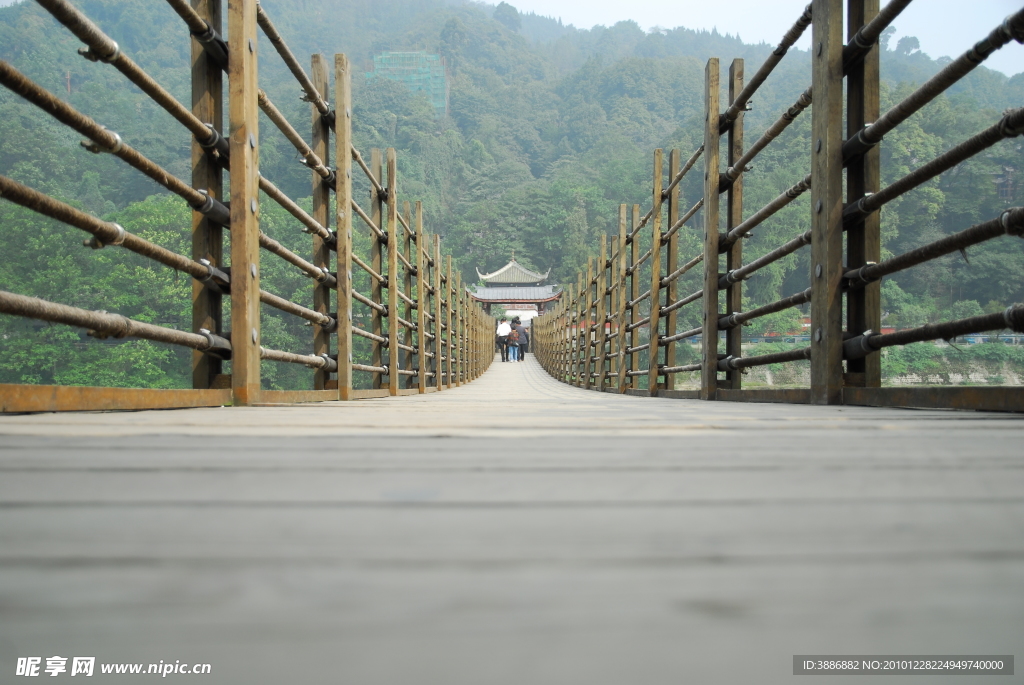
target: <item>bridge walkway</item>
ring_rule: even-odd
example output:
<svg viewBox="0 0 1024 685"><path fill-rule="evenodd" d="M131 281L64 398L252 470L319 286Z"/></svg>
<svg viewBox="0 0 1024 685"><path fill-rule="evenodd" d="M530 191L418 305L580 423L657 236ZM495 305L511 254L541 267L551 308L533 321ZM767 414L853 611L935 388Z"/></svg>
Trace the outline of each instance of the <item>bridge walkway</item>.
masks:
<svg viewBox="0 0 1024 685"><path fill-rule="evenodd" d="M1015 414L693 402L590 393L555 382L530 357L525 364L495 363L479 380L448 392L346 403L117 413L0 416L0 656L95 655L100 662L209 661L216 683L342 682L519 685L790 682L792 654L1024 653L1024 421Z"/></svg>

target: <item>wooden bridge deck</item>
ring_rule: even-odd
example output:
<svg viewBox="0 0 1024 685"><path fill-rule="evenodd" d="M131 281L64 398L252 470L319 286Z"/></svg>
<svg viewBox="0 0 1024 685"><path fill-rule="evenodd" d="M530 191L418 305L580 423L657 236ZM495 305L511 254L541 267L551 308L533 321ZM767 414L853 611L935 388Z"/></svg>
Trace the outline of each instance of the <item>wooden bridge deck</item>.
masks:
<svg viewBox="0 0 1024 685"><path fill-rule="evenodd" d="M495 364L478 382L431 395L316 405L0 417L0 681L7 682L14 656L85 655L103 662L189 661L213 664L209 683L283 683L563 685L791 682L792 654L1024 654L1024 419L1015 415L861 408L705 403L590 393L556 383L531 358L524 364Z"/></svg>

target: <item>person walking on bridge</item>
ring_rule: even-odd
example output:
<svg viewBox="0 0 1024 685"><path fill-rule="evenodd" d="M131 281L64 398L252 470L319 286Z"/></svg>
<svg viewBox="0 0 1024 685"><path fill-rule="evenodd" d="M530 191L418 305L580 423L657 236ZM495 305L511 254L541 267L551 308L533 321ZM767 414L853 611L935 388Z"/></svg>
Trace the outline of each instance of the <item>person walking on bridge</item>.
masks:
<svg viewBox="0 0 1024 685"><path fill-rule="evenodd" d="M518 361L518 355L520 339L518 330L513 321L507 338L508 356L508 360L513 362Z"/></svg>
<svg viewBox="0 0 1024 685"><path fill-rule="evenodd" d="M526 352L529 345L529 333L527 328L523 326L519 316L512 319L512 328L516 333L518 346L516 360L519 361L524 361Z"/></svg>
<svg viewBox="0 0 1024 685"><path fill-rule="evenodd" d="M502 318L499 323L496 330L496 343L500 352L502 362L507 362L509 353L508 350L508 336L511 331L511 327L506 318Z"/></svg>

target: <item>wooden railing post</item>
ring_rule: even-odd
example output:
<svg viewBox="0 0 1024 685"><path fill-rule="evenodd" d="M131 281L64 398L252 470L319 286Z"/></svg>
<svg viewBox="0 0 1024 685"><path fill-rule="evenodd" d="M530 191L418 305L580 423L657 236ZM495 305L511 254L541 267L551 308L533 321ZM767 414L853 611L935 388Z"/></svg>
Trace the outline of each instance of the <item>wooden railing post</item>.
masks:
<svg viewBox="0 0 1024 685"><path fill-rule="evenodd" d="M677 229L667 241L664 274L672 274L678 266L678 241L679 232ZM679 218L680 190L678 183L672 189L667 198L667 214L666 225L671 228ZM670 181L674 179L681 166L679 149L672 149L669 156L668 177ZM677 279L673 279L664 288L665 293L663 302L666 307L677 300ZM665 328L666 336L670 336L676 333L678 310L673 310L665 316ZM668 367L675 366L676 343L672 341L665 344L664 365ZM675 374L665 374L664 383L666 389L671 390L675 387Z"/></svg>
<svg viewBox="0 0 1024 685"><path fill-rule="evenodd" d="M335 57L335 101L336 121L335 125L336 189L337 277L337 309L338 323L337 334L339 399L348 400L352 398L352 370L353 356L352 333L352 269L353 231L351 206L353 198L352 188L351 75L347 56L338 53Z"/></svg>
<svg viewBox="0 0 1024 685"><path fill-rule="evenodd" d="M720 142L719 123L720 103L719 62L717 58L712 58L707 61L705 76L705 117L704 156L705 166L704 195L704 277L703 310L701 399L708 400L717 399L718 365L719 268L719 146Z"/></svg>
<svg viewBox="0 0 1024 685"><path fill-rule="evenodd" d="M811 332L811 401L816 404L836 404L842 402L842 294L843 228L842 224L843 196L842 180L843 104L843 0L814 0L812 6L812 87L814 102L812 109L812 184L811 195L812 229L811 262L812 299Z"/></svg>
<svg viewBox="0 0 1024 685"><path fill-rule="evenodd" d="M311 104L312 116L312 150L322 160L324 165L329 165L330 126L327 120L315 105ZM325 179L312 170L312 217L322 226L329 226L329 207L331 191ZM326 62L321 54L313 54L311 65L311 81L325 100L329 100L329 81ZM331 272L331 248L319 235L314 234L312 238L313 248L312 264ZM313 310L325 315L331 314L331 287L323 283L314 282L313 293ZM330 354L331 332L318 325L313 326L313 355ZM328 389L329 373L319 369L314 372L314 390Z"/></svg>
<svg viewBox="0 0 1024 685"><path fill-rule="evenodd" d="M231 192L231 267L232 387L234 404L248 405L258 401L260 390L261 339L260 335L259 254L258 120L256 40L257 33L255 0L232 0L228 6L229 66L229 152L231 160L230 186Z"/></svg>
<svg viewBox="0 0 1024 685"><path fill-rule="evenodd" d="M591 335L591 327L592 313L595 308L594 295L595 288L593 283L595 279L594 268L594 260L592 256L588 261L584 284L585 290L584 338L582 382L581 387L589 390L592 384L591 367L592 348L595 336Z"/></svg>
<svg viewBox="0 0 1024 685"><path fill-rule="evenodd" d="M583 371L584 349L587 337L586 324L586 317L584 307L586 300L584 288L585 271L581 270L577 276L577 287L575 313L577 318L576 329L576 344L573 356L573 382L578 387L583 387Z"/></svg>
<svg viewBox="0 0 1024 685"><path fill-rule="evenodd" d="M445 368L444 359L446 355L443 346L443 342L446 332L444 327L443 310L444 297L442 287L442 262L440 250L440 234L433 234L433 259L434 263L433 276L434 291L433 312L435 318L434 327L434 350L435 356L433 365L435 374L434 383L436 390L440 391L445 377Z"/></svg>
<svg viewBox="0 0 1024 685"><path fill-rule="evenodd" d="M627 217L627 205L619 204L619 242L618 289L619 300L618 315L616 326L618 332L617 339L617 369L616 388L619 393L624 393L628 379L627 373L630 368L627 358L632 358L627 352L628 342L627 326L629 322L628 315L629 294L627 287L628 270L630 266L627 241L628 232Z"/></svg>
<svg viewBox="0 0 1024 685"><path fill-rule="evenodd" d="M413 239L411 233L402 224L398 224L395 229L402 238L402 246L401 250L406 262L413 265L412 254L412 247ZM401 270L403 274L402 283L402 291L408 298L412 299L412 293L413 275L410 269L403 266ZM402 325L402 343L414 349L414 332L410 327ZM402 369L413 369L416 352L409 350L403 350ZM403 201L405 223L412 227L412 210L410 201ZM412 307L403 299L402 306L405 320L411 323L414 319ZM414 376L406 376L405 388L413 388L416 382Z"/></svg>
<svg viewBox="0 0 1024 685"><path fill-rule="evenodd" d="M400 286L399 277L398 253L402 229L398 219L397 176L397 162L395 148L387 148L386 153L387 175L387 208L388 212L387 227L387 287L388 291L389 393L392 397L399 395L401 377L399 373L402 351L399 347L400 336L399 311L399 298L398 294Z"/></svg>
<svg viewBox="0 0 1024 685"><path fill-rule="evenodd" d="M218 133L223 133L223 102L222 69L209 55L202 43L192 36L191 41L192 65L192 111L201 121L210 123ZM208 330L217 335L223 335L223 311L222 292L214 282L206 284L192 278L192 331ZM205 259L218 268L223 266L223 229L197 210L192 212L192 258L197 261ZM194 137L191 144L192 174L192 187L204 190L217 201L223 201L223 186L221 166L211 150L204 149ZM227 386L231 379L223 377L223 362L217 357L194 350L192 354L192 388L199 389ZM192 0L192 6L211 28L222 34L222 0Z"/></svg>
<svg viewBox="0 0 1024 685"><path fill-rule="evenodd" d="M728 188L726 203L726 221L727 229L731 229L742 223L743 213L743 187L744 175L740 174ZM744 150L744 114L741 110L729 128L727 145L728 167L732 167L742 157ZM735 58L730 66L729 77L729 102L733 102L744 86L744 60ZM742 280L729 285L725 292L725 313L742 312ZM742 357L742 326L736 326L726 331L726 355L734 357ZM742 240L735 240L726 253L727 271L742 267ZM742 375L739 370L726 371L726 378L723 385L731 389L741 389Z"/></svg>
<svg viewBox="0 0 1024 685"><path fill-rule="evenodd" d="M651 287L649 300L650 310L648 361L648 389L651 396L656 396L659 388L659 339L660 305L661 255L662 226L661 222L663 175L663 150L659 148L654 151L652 195L652 208L651 227L652 231L651 254Z"/></svg>
<svg viewBox="0 0 1024 685"><path fill-rule="evenodd" d="M383 275L384 253L386 245L371 231L371 268L375 273ZM383 206L384 198L377 190L375 184L371 184L371 207L370 218L374 225L383 229ZM383 185L383 172L381 150L374 147L371 151L370 172L379 185ZM371 346L371 366L382 367L385 362L384 347L374 339ZM375 304L386 305L383 294L383 285L377 278L371 278L371 299ZM376 336L383 336L383 315L376 309L371 309L371 333ZM374 371L372 375L372 388L379 389L383 386L383 375Z"/></svg>
<svg viewBox="0 0 1024 685"><path fill-rule="evenodd" d="M880 112L879 89L879 48L877 43L860 59L847 67L847 139L852 139L866 124L877 121ZM880 212L875 212L847 228L847 268L852 270L871 262L881 262ZM879 333L881 326L880 281L875 281L861 288L851 290L847 296L847 332L859 335L868 329ZM880 147L875 145L864 155L854 159L847 165L847 203L854 203L867 194L878 192L880 185ZM847 362L848 371L845 381L846 386L881 387L881 352L872 352L865 357ZM848 0L847 34L851 39L862 26L872 20L879 12L880 0Z"/></svg>
<svg viewBox="0 0 1024 685"><path fill-rule="evenodd" d="M453 369L455 365L453 359L455 354L454 315L455 304L454 295L452 261L450 253L446 258L446 276L445 283L446 317L445 355L446 359L446 385L449 389L454 387Z"/></svg>
<svg viewBox="0 0 1024 685"><path fill-rule="evenodd" d="M597 273L595 319L597 328L595 332L596 336L595 355L597 359L595 363L595 371L597 375L595 384L598 391L603 390L606 373L605 367L607 356L605 347L607 339L605 319L607 311L606 302L607 302L608 272L607 262L608 260L607 237L603 234L600 238L600 246L599 269Z"/></svg>
<svg viewBox="0 0 1024 685"><path fill-rule="evenodd" d="M426 394L428 366L429 326L428 311L431 307L430 280L430 266L429 261L425 253L428 248L428 241L423 229L422 202L418 200L415 204L415 209L416 259L414 263L416 267L417 295L417 363L419 371L417 380L419 393Z"/></svg>
<svg viewBox="0 0 1024 685"><path fill-rule="evenodd" d="M635 303L640 294L640 268L637 262L639 255L638 232L630 243L630 300ZM635 348L639 346L640 329L634 327L640 318L636 303L630 308L629 317L631 331L629 335L629 346ZM640 205L635 203L632 207L632 215L631 232L637 231L641 221ZM639 353L634 352L629 355L629 370L639 371ZM637 388L638 384L634 381L626 379L630 388Z"/></svg>

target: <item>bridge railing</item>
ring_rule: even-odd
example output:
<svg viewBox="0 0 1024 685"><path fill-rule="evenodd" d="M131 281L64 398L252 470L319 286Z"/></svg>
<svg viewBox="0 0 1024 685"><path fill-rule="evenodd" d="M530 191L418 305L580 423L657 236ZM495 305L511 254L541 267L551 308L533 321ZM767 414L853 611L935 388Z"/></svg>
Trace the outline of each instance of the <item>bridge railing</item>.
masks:
<svg viewBox="0 0 1024 685"><path fill-rule="evenodd" d="M486 369L492 358L493 321L470 299L449 256L441 256L439 235L425 233L421 202L400 204L396 152L372 150L368 164L352 142L351 70L345 55L334 55L334 105L329 104L329 66L321 55L314 55L308 75L256 0L167 0L190 30L192 46L192 105L187 108L143 70L108 35L67 0L37 1L86 45L82 56L114 67L192 133L192 183L175 177L120 137L37 84L8 63L0 60L0 83L87 138L82 145L92 152L114 155L185 201L192 209L192 255L180 255L5 176L0 176L0 197L91 234L84 244L95 249L111 246L129 250L193 278L192 331L184 331L8 292L0 292L0 312L85 328L93 337L134 337L193 349L191 391L57 386L0 385L0 408L6 412L90 409L124 409L333 400L430 392L472 381ZM259 171L259 111L288 139L312 173L312 210L308 212ZM309 144L258 85L258 25L301 86L312 111L312 130ZM261 303L311 323L311 349L299 352L270 349L261 345ZM312 308L260 288L261 250L284 260L312 279ZM260 231L260 191L283 208L312 239L308 258L298 254ZM261 389L261 361L306 365L312 370L312 391L274 391ZM371 184L367 210L353 199L353 160ZM353 214L370 233L370 253L362 260L353 247ZM367 331L353 324L353 307L366 308L370 322ZM354 266L369 276L369 293L354 289ZM224 330L226 296L230 304L230 331ZM229 41L221 37L225 7ZM355 373L368 374L368 382L353 383ZM227 135L222 134L225 103L228 115ZM332 146L337 168L329 167Z"/></svg>
<svg viewBox="0 0 1024 685"><path fill-rule="evenodd" d="M702 145L683 163L679 150L670 151L666 179L662 149L654 152L651 208L641 217L639 205L619 207L618 236L606 236L559 306L533 322L540 361L554 377L583 388L611 392L698 399L1024 410L1024 392L1010 387L882 388L880 351L886 347L1002 329L1024 332L1024 305L1012 305L1003 312L881 334L880 278L1003 235L1024 237L1024 208L1010 207L994 218L901 255L882 259L879 211L885 204L1003 140L1024 133L1024 109L1008 110L999 121L882 189L879 146L883 137L1010 41L1024 42L1024 9L1015 14L886 113L880 113L878 37L911 1L893 0L881 10L877 0L813 0L751 80L744 84L744 60L733 60L728 74L728 108L721 112L719 59L709 59L705 73L705 122ZM811 108L810 172L766 205L744 217L743 182L749 163L807 108ZM753 95L809 25L811 29L811 85L748 149L744 149L744 114ZM754 319L809 303L811 339L806 347L760 356L743 356L741 327ZM744 312L742 283L753 273L807 246L811 247L809 283L805 290ZM810 192L810 230L744 264L741 240L797 198ZM743 389L742 376L746 368L810 360L810 388ZM680 200L680 181L703 158L703 198L684 212ZM679 259L679 233L699 212L703 220L703 249ZM676 343L698 336L701 341L699 362L676 364ZM689 305L700 308L700 326L678 331L677 313ZM679 295L681 277L701 265L704 275L695 291ZM675 376L700 373L698 390L676 390ZM650 231L649 248L641 252L641 231ZM844 43L844 4L848 40Z"/></svg>

